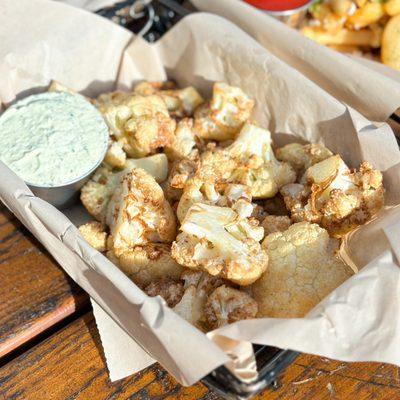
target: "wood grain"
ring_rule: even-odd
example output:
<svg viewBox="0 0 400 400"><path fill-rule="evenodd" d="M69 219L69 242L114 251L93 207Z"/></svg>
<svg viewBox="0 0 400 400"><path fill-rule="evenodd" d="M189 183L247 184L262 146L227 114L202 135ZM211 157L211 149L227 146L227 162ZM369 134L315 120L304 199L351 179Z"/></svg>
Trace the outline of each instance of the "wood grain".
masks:
<svg viewBox="0 0 400 400"><path fill-rule="evenodd" d="M221 398L200 383L188 388L180 386L167 372L157 365L151 367L131 377L113 383L109 381L93 317L89 312L38 345L9 363L0 369L0 399L66 399L104 399L161 400L188 399L215 400ZM311 356L305 355L300 357L287 370L278 389L273 391L268 390L257 396L256 399L289 399L293 400L314 399L318 400L353 399L362 400L373 399L392 400L400 398L400 389L396 367L367 363L340 363Z"/></svg>
<svg viewBox="0 0 400 400"><path fill-rule="evenodd" d="M0 313L0 357L9 353L63 319L72 314L79 308L88 303L88 297L80 288L69 279L45 250L19 222L1 204L0 211L0 295L1 302Z"/></svg>

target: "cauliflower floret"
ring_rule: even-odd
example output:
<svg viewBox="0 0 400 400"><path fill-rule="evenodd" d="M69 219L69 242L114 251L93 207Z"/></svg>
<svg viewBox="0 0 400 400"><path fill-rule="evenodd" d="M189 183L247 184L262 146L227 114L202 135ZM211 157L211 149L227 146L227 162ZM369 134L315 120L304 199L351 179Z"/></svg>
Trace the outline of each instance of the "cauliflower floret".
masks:
<svg viewBox="0 0 400 400"><path fill-rule="evenodd" d="M196 145L195 135L192 129L193 125L193 120L188 118L180 120L177 126L174 137L169 145L165 146L164 151L168 158L172 161L188 158L194 159L198 155L198 150L195 149Z"/></svg>
<svg viewBox="0 0 400 400"><path fill-rule="evenodd" d="M137 84L134 88L134 93L145 96L151 95L159 93L160 90L166 89L170 90L175 88L175 83L171 81L157 81L153 82L149 81L144 81Z"/></svg>
<svg viewBox="0 0 400 400"><path fill-rule="evenodd" d="M253 220L242 218L231 208L211 206L204 204L194 204L189 210L180 228L181 232L172 246L172 257L180 264L190 268L204 270L214 276L219 276L241 285L248 285L254 282L266 269L268 259L265 252L261 248L259 242L263 237L263 229L255 224Z"/></svg>
<svg viewBox="0 0 400 400"><path fill-rule="evenodd" d="M279 162L275 157L271 146L272 141L270 132L253 124L246 123L235 140L226 150L233 159L239 164L228 180L247 185L250 187L254 198L265 198L272 197L278 192L279 188L289 183L294 182L296 178L296 174L289 164L283 162Z"/></svg>
<svg viewBox="0 0 400 400"><path fill-rule="evenodd" d="M109 99L104 98L100 99L96 103L112 133L121 144L125 152L131 157L138 158L154 153L156 149L163 147L171 142L175 128L175 121L170 118L166 105L162 98L156 95L142 96L116 92L113 98Z"/></svg>
<svg viewBox="0 0 400 400"><path fill-rule="evenodd" d="M124 252L119 256L118 261L119 268L137 284L142 287L146 286L156 279L165 278L169 278L174 280L178 280L182 272L182 267L172 258L170 253L171 247L169 244L157 243L150 243L142 246L137 246Z"/></svg>
<svg viewBox="0 0 400 400"><path fill-rule="evenodd" d="M90 214L99 221L104 222L105 218L105 211L108 203L113 191L118 185L120 177L109 168L105 166L101 166L96 171L89 181L82 187L80 198L82 203Z"/></svg>
<svg viewBox="0 0 400 400"><path fill-rule="evenodd" d="M156 94L163 98L168 110L173 117L181 118L187 116L192 116L195 109L205 101L195 88L191 86L181 89L174 89L174 84L171 82L149 82L145 81L137 85L134 89L135 93L145 96Z"/></svg>
<svg viewBox="0 0 400 400"><path fill-rule="evenodd" d="M205 305L204 311L207 324L211 329L216 329L225 325L231 323L241 320L255 318L258 311L258 306L256 301L249 295L239 290L228 287L224 285L214 290L208 298Z"/></svg>
<svg viewBox="0 0 400 400"><path fill-rule="evenodd" d="M222 207L231 206L240 216L248 217L253 213L253 206L251 203L251 190L247 186L234 184L220 185L216 185L209 183L205 183L201 180L197 178L193 178L186 183L186 184L182 195L178 204L176 212L179 221L182 222L190 208L195 204L201 203L211 205L217 205Z"/></svg>
<svg viewBox="0 0 400 400"><path fill-rule="evenodd" d="M92 221L80 226L79 230L84 239L94 248L99 251L102 252L106 251L107 246L106 245L108 235L106 231L106 227L101 223L96 221Z"/></svg>
<svg viewBox="0 0 400 400"><path fill-rule="evenodd" d="M185 293L180 303L175 306L174 311L176 312L185 319L202 330L207 330L207 325L204 313L204 309L208 296L218 287L228 283L220 278L212 276L205 272L189 269L185 269L180 277L184 282Z"/></svg>
<svg viewBox="0 0 400 400"><path fill-rule="evenodd" d="M173 162L171 168L169 175L167 180L163 186L164 191L168 200L173 201L179 200L182 197L183 189L187 181L193 177L198 167L198 162L194 160L182 159L182 160Z"/></svg>
<svg viewBox="0 0 400 400"><path fill-rule="evenodd" d="M175 90L164 90L160 92L161 97L163 98L167 105L169 111L173 117L181 118L187 116L192 116L196 108L204 102L204 100L197 90L192 86L181 89Z"/></svg>
<svg viewBox="0 0 400 400"><path fill-rule="evenodd" d="M142 169L137 168L129 172L122 178L122 182L114 191L107 208L106 222L110 228L110 233L112 236L114 251L117 256L134 247L134 246L146 244L150 242L161 242L168 243L174 240L176 232L176 223L174 214L171 207L165 198L162 190L153 177Z"/></svg>
<svg viewBox="0 0 400 400"><path fill-rule="evenodd" d="M151 282L144 290L147 295L151 297L160 296L163 298L169 307L173 307L178 304L181 300L183 296L184 292L183 285L181 282L176 282L170 279L164 278L156 281Z"/></svg>
<svg viewBox="0 0 400 400"><path fill-rule="evenodd" d="M307 220L320 223L333 236L340 237L356 227L364 223L379 211L384 202L384 189L382 183L382 176L380 172L373 169L369 163L361 163L359 172L351 172L339 155L335 155L320 162L307 169L303 178L304 186L299 184L284 187L281 192L284 197L286 205L291 212L292 220L297 221Z"/></svg>
<svg viewBox="0 0 400 400"><path fill-rule="evenodd" d="M104 222L106 209L112 194L120 183L123 176L135 168L142 168L156 179L159 183L166 179L168 171L168 162L167 157L163 154L156 154L156 155L139 159L128 159L125 164L125 168L121 171L114 171L106 165L99 167L89 181L81 188L81 201L90 214L99 221Z"/></svg>
<svg viewBox="0 0 400 400"><path fill-rule="evenodd" d="M268 235L262 244L268 255L269 259L268 268L258 281L251 286L253 298L258 302L258 317L292 318L304 316L327 295L352 275L352 270L334 255L340 245L338 240L330 238L327 231L316 224L301 222L293 225L283 232L276 232Z"/></svg>
<svg viewBox="0 0 400 400"><path fill-rule="evenodd" d="M264 219L261 224L261 225L264 229L264 235L266 236L270 234L271 233L278 232L282 232L288 229L291 224L291 219L287 216L283 216L269 215L264 218Z"/></svg>
<svg viewBox="0 0 400 400"><path fill-rule="evenodd" d="M213 89L213 94L211 102L203 104L196 109L195 114L195 123L194 127L197 134L202 138L222 141L234 138L245 122L249 119L255 102L249 98L240 88L231 86L224 83L215 83Z"/></svg>
<svg viewBox="0 0 400 400"><path fill-rule="evenodd" d="M305 171L307 169L311 166L332 156L333 154L331 151L321 144L309 144L303 145L296 143L292 143L284 146L276 150L276 156L278 160L283 161L289 163L296 172L298 177L301 177Z"/></svg>
<svg viewBox="0 0 400 400"><path fill-rule="evenodd" d="M126 160L126 154L123 149L121 144L119 142L113 141L112 141L108 149L104 159L104 162L113 168L120 168L120 169L124 167Z"/></svg>

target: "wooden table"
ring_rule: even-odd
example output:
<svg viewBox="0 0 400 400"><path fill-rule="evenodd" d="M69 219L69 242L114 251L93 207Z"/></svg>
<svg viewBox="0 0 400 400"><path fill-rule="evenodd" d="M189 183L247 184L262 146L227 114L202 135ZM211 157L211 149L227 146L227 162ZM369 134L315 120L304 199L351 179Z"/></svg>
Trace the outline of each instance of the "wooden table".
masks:
<svg viewBox="0 0 400 400"><path fill-rule="evenodd" d="M71 281L43 248L11 214L0 206L0 399L32 399L36 400L81 399L188 399L212 400L221 398L200 383L191 387L181 387L160 365L155 365L131 377L113 383L109 381L101 346L87 295ZM393 366L375 363L343 363L308 355L301 355L286 371L278 388L261 393L257 399L400 399L400 369Z"/></svg>

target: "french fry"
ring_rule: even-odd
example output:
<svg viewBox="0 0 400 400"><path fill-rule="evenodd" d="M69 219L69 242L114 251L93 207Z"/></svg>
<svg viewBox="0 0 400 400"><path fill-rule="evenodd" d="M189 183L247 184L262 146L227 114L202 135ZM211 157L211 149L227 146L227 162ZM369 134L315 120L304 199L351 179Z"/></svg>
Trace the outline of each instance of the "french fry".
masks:
<svg viewBox="0 0 400 400"><path fill-rule="evenodd" d="M381 57L383 63L395 69L400 70L400 14L391 18L385 27L382 38Z"/></svg>
<svg viewBox="0 0 400 400"><path fill-rule="evenodd" d="M354 4L351 0L331 0L330 3L332 9L334 13L340 16L345 16L347 17Z"/></svg>
<svg viewBox="0 0 400 400"><path fill-rule="evenodd" d="M357 31L353 31L344 28L339 30L336 32L328 32L324 30L319 27L304 27L301 31L305 36L316 41L321 44L328 45L340 45L359 46L363 46L380 47L380 37L377 33L372 31L369 29L364 29Z"/></svg>
<svg viewBox="0 0 400 400"><path fill-rule="evenodd" d="M383 4L383 6L385 11L389 16L394 16L400 14L400 0L390 0Z"/></svg>
<svg viewBox="0 0 400 400"><path fill-rule="evenodd" d="M358 7L362 7L366 4L368 0L355 0L355 2Z"/></svg>
<svg viewBox="0 0 400 400"><path fill-rule="evenodd" d="M366 27L371 24L378 21L380 19L385 15L385 11L382 4L378 3L367 3L362 7L357 10L354 14L349 17L346 23L348 27L356 29L360 29Z"/></svg>
<svg viewBox="0 0 400 400"><path fill-rule="evenodd" d="M352 45L340 44L336 44L334 45L328 45L328 47L334 50L345 53L352 54L361 54L360 49L358 46Z"/></svg>

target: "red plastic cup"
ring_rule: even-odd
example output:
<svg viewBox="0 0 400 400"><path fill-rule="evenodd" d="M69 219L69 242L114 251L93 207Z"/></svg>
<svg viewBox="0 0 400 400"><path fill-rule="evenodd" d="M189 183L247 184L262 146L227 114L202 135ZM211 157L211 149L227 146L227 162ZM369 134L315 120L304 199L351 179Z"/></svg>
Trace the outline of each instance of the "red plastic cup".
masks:
<svg viewBox="0 0 400 400"><path fill-rule="evenodd" d="M253 6L272 14L282 15L286 15L295 13L307 8L314 0L243 0Z"/></svg>

